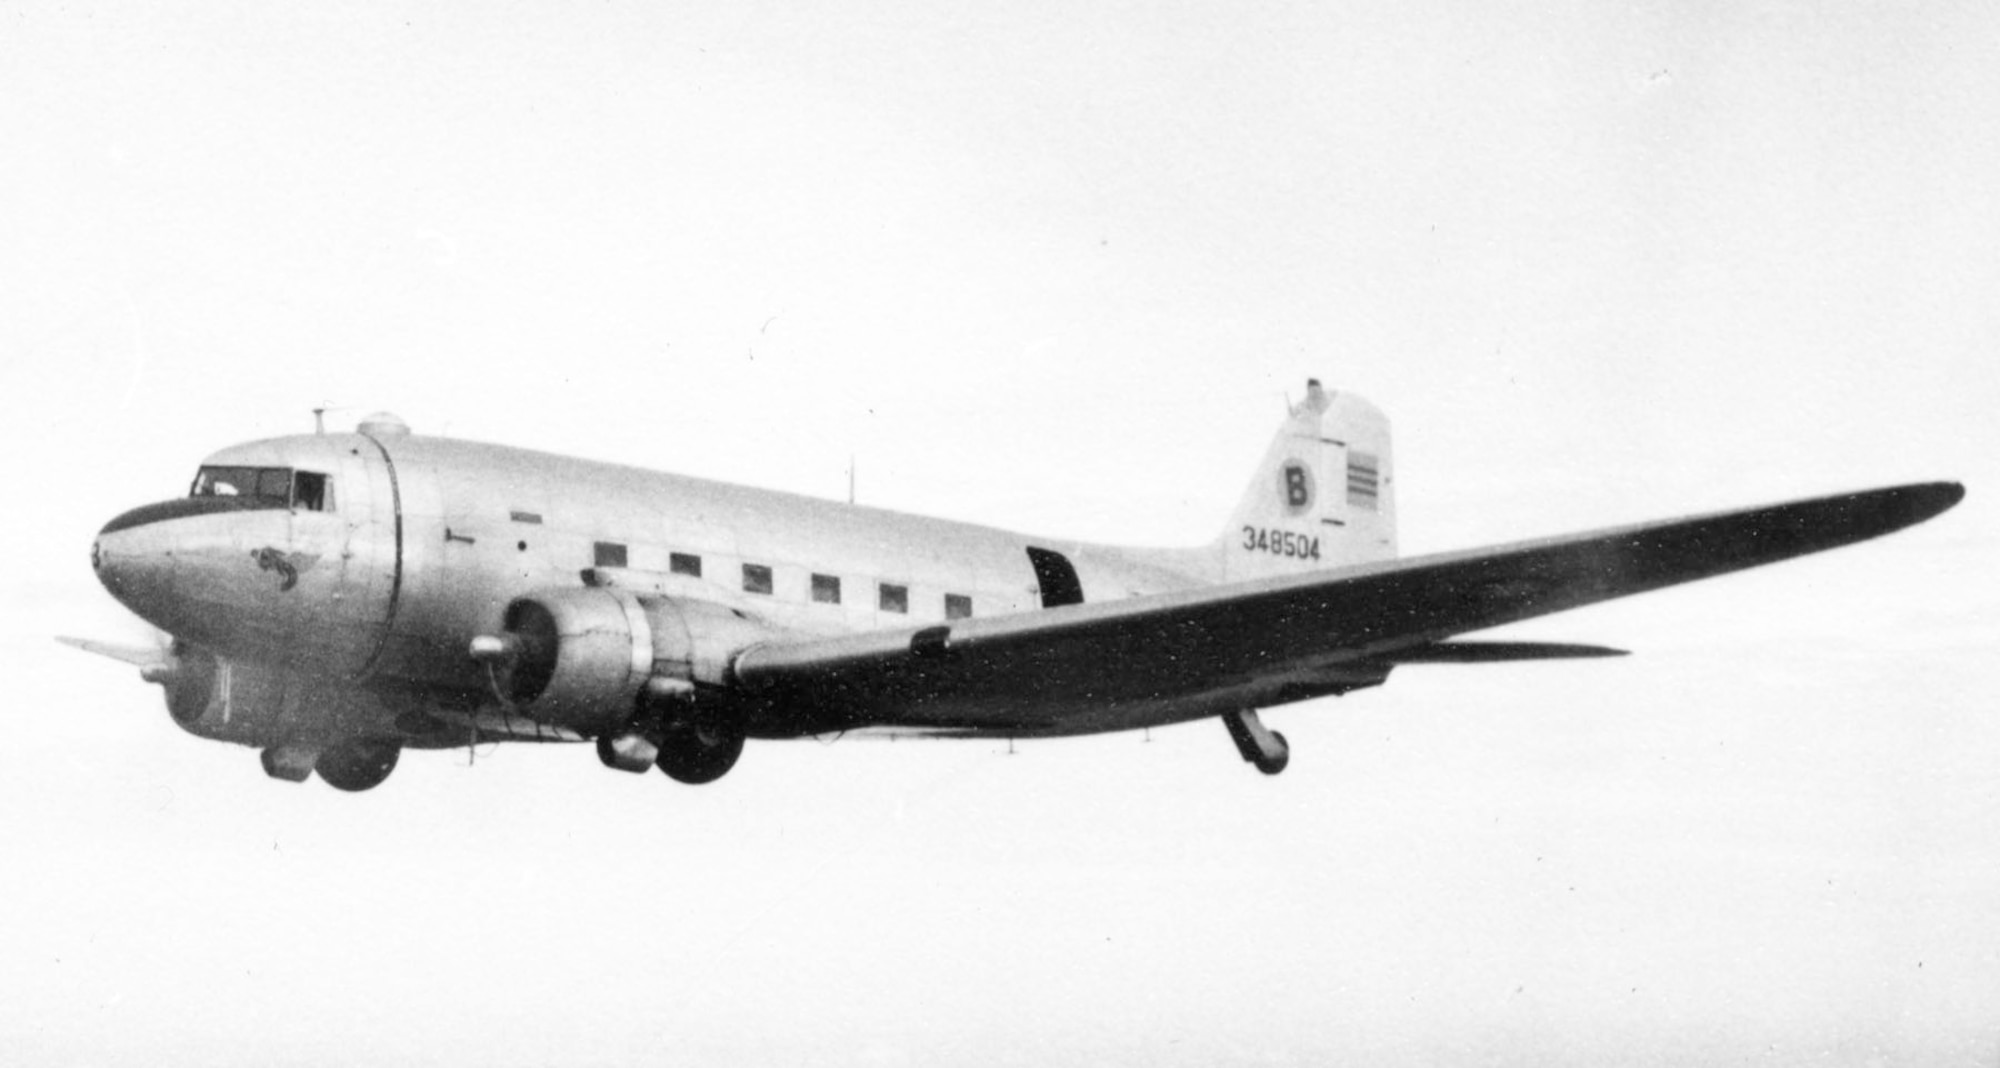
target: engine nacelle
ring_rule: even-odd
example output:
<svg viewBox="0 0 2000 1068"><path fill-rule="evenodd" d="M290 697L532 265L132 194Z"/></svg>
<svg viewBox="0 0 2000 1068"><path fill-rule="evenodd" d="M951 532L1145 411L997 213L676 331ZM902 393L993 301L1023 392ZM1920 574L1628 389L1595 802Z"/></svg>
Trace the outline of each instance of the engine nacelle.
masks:
<svg viewBox="0 0 2000 1068"><path fill-rule="evenodd" d="M308 703L300 686L294 686L293 672L238 660L225 660L203 649L178 651L169 663L145 670L146 679L166 687L166 712L189 734L222 742L237 742L246 746L273 746L308 727Z"/></svg>
<svg viewBox="0 0 2000 1068"><path fill-rule="evenodd" d="M673 679L699 688L724 686L730 658L741 649L772 636L771 628L743 613L719 604L691 599L641 596L618 588L596 587L540 591L510 602L504 616L506 639L512 648L511 664L502 688L520 709L537 720L592 735L630 720L640 694L651 678Z"/></svg>

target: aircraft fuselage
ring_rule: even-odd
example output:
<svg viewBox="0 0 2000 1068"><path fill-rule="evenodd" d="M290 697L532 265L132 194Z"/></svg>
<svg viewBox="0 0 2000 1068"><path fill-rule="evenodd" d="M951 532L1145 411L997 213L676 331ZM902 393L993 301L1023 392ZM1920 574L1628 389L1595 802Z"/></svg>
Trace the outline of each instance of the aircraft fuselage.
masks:
<svg viewBox="0 0 2000 1068"><path fill-rule="evenodd" d="M100 580L126 605L162 630L221 659L236 685L220 698L242 705L259 684L277 706L327 702L329 694L351 690L344 715L320 707L289 716L213 718L209 736L268 746L312 729L332 736L409 727L428 714L456 725L507 720L486 667L466 653L473 637L501 632L509 603L539 590L601 586L720 607L768 635L828 635L1032 611L1047 604L1114 599L1186 588L1214 580L1221 566L1212 552L1192 551L1137 559L1119 550L527 450L409 434L392 424L369 432L286 437L232 446L201 462L202 479L234 479L223 493L197 482L194 496L133 509L107 524L92 553ZM752 736L779 737L859 725L766 706L747 727ZM588 735L601 725L566 722L559 727ZM442 744L460 744L466 735L454 728Z"/></svg>

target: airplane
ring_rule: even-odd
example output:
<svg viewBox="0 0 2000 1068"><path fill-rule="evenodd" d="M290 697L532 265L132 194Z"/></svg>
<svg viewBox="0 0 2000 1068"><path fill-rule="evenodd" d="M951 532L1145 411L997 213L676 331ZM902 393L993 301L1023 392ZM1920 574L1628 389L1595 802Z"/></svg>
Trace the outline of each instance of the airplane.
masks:
<svg viewBox="0 0 2000 1068"><path fill-rule="evenodd" d="M632 773L658 769L681 783L711 783L734 767L747 741L860 732L999 739L1075 736L1219 718L1243 760L1273 776L1289 763L1288 741L1261 721L1261 709L1379 686L1397 666L1623 655L1596 645L1461 638L1462 634L1861 541L1930 519L1963 498L1956 482L1912 484L1410 558L1398 556L1390 424L1368 400L1312 382L1281 425L1223 531L1206 545L1166 550L1088 544L501 446L416 434L393 414L370 415L352 433L315 433L233 445L202 460L186 496L127 510L102 527L90 555L103 587L164 634L155 650L65 637L67 643L141 666L142 679L162 686L172 720L196 736L258 748L268 776L361 792L385 781L404 749L443 749L494 741L593 742L603 765Z"/></svg>

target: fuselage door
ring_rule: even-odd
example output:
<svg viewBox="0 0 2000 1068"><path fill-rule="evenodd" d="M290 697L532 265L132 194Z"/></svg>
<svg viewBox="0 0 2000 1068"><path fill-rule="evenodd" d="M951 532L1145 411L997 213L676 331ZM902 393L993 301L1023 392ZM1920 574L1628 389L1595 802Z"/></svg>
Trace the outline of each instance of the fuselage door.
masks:
<svg viewBox="0 0 2000 1068"><path fill-rule="evenodd" d="M1070 561L1059 552L1029 545L1026 550L1035 572L1043 608L1084 603L1084 594L1077 571Z"/></svg>

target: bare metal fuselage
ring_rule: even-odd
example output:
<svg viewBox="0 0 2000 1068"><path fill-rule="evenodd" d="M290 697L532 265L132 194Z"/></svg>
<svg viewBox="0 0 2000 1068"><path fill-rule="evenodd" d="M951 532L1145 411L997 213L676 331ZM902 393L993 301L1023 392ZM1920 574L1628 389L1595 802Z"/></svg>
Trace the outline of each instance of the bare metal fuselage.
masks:
<svg viewBox="0 0 2000 1068"><path fill-rule="evenodd" d="M466 654L473 637L498 632L509 602L536 591L598 583L723 606L773 636L834 635L947 621L948 603L982 618L1038 610L1048 594L1029 549L1066 561L1085 600L1095 601L1171 591L1216 581L1222 567L1218 553L1111 549L520 449L397 433L291 436L234 446L203 461L208 466L309 471L327 474L332 498L319 511L292 506L189 511L151 522L136 509L101 534L95 560L108 589L150 622L217 657L231 685L215 688L219 707L189 725L207 736L251 745L324 744L356 734L398 734L410 745L461 745L475 727L492 736L570 740L582 735L518 716L497 696L488 670ZM794 704L760 707L747 727L751 736L780 737L867 725L980 733L977 703L925 703L870 722ZM1205 703L1180 716L1113 702L1054 731L1012 722L996 707L992 731L1011 734L1082 733L1215 714ZM264 714L236 715L255 701Z"/></svg>

